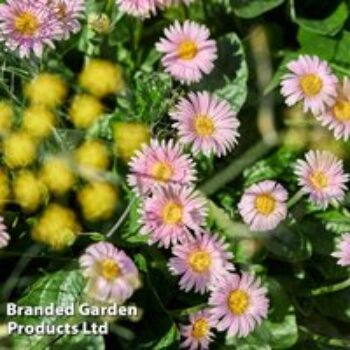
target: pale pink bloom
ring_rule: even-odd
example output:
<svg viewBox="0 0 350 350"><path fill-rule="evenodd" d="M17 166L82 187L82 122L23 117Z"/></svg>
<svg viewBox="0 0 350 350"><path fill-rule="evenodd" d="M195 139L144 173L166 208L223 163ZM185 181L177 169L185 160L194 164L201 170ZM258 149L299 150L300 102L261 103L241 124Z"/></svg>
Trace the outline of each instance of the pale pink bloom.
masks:
<svg viewBox="0 0 350 350"><path fill-rule="evenodd" d="M210 286L215 283L226 274L230 271L234 271L234 265L229 261L233 258L233 254L229 250L229 245L225 243L224 238L207 233L202 233L187 241L172 247L172 254L175 256L170 259L168 264L170 271L173 275L180 275L181 277L179 284L181 289L187 292L192 289L196 292L203 294L208 291Z"/></svg>
<svg viewBox="0 0 350 350"><path fill-rule="evenodd" d="M304 112L312 111L311 112L316 115L325 111L326 107L333 105L336 95L336 88L337 78L332 72L327 62L321 60L316 56L301 55L297 60L290 62L287 66L290 72L283 76L281 82L281 93L286 99L285 101L288 106L292 106L298 102L304 102Z"/></svg>
<svg viewBox="0 0 350 350"><path fill-rule="evenodd" d="M163 186L169 184L179 184L183 186L190 186L196 181L196 174L195 165L189 156L183 153L180 145L172 140L159 142L152 139L150 145L143 145L142 149L136 152L135 156L131 160L129 164L130 169L130 173L128 177L128 183L138 194L148 194L157 186Z"/></svg>
<svg viewBox="0 0 350 350"><path fill-rule="evenodd" d="M330 106L328 106L324 113L320 114L317 118L321 123L322 125L327 127L332 130L336 139L344 139L346 142L350 136L350 81L346 76L341 83L338 84L338 94L334 103Z"/></svg>
<svg viewBox="0 0 350 350"><path fill-rule="evenodd" d="M228 336L245 337L254 330L256 326L260 324L267 315L269 305L269 301L266 295L267 289L261 286L261 280L248 273L242 273L242 276L235 274L230 274L216 284L213 289L208 302L210 309L211 318L214 322L218 322L216 327L220 331L227 331Z"/></svg>
<svg viewBox="0 0 350 350"><path fill-rule="evenodd" d="M181 336L184 340L179 347L191 350L205 350L209 349L209 345L213 340L214 335L211 329L215 327L215 323L210 319L210 314L208 310L203 310L190 315L189 317L190 325L180 325L180 332Z"/></svg>
<svg viewBox="0 0 350 350"><path fill-rule="evenodd" d="M131 297L135 289L140 288L140 279L138 271L132 260L121 250L115 247L112 243L101 242L90 245L87 249L84 254L80 257L79 262L83 274L87 280L85 293L91 298L95 300L120 304L124 303L127 299Z"/></svg>
<svg viewBox="0 0 350 350"><path fill-rule="evenodd" d="M275 229L279 223L287 217L287 206L286 202L288 198L288 193L278 182L267 180L252 185L246 189L238 205L239 211L245 223L250 226L251 231L263 231Z"/></svg>
<svg viewBox="0 0 350 350"><path fill-rule="evenodd" d="M130 15L137 17L146 18L150 16L151 14L155 14L156 13L156 9L158 2L157 0L116 0L116 2L122 12L125 12Z"/></svg>
<svg viewBox="0 0 350 350"><path fill-rule="evenodd" d="M4 223L4 219L1 215L0 217L0 248L3 248L7 246L10 240L10 237L7 231L7 228L5 224Z"/></svg>
<svg viewBox="0 0 350 350"><path fill-rule="evenodd" d="M214 68L214 62L217 57L217 46L215 41L210 39L210 33L206 26L187 20L182 25L177 21L164 31L165 37L160 40L156 45L156 50L164 54L162 62L166 72L182 83L191 84L189 83L199 82L204 74L209 74Z"/></svg>
<svg viewBox="0 0 350 350"><path fill-rule="evenodd" d="M191 150L195 155L201 152L207 156L213 154L219 156L225 155L234 148L238 141L239 133L237 132L240 123L236 116L231 109L229 103L216 97L205 91L196 93L190 92L187 97L180 99L174 110L169 113L175 122L173 126L178 130L179 140L181 143L191 145Z"/></svg>
<svg viewBox="0 0 350 350"><path fill-rule="evenodd" d="M303 192L310 195L309 200L325 209L330 203L337 203L343 200L347 188L346 183L349 178L347 174L344 175L343 162L328 151L312 150L305 154L305 160L298 160L295 167L295 173L298 177L298 182Z"/></svg>
<svg viewBox="0 0 350 350"><path fill-rule="evenodd" d="M59 37L62 33L60 25L58 21L55 17L50 7L46 6L39 2L27 0L7 0L5 4L0 4L0 41L4 41L6 46L13 51L18 49L20 57L28 57L33 51L37 57L41 57L45 46L48 45L52 48L54 47L53 41Z"/></svg>
<svg viewBox="0 0 350 350"><path fill-rule="evenodd" d="M339 243L337 247L337 250L331 254L333 257L338 258L337 264L343 266L350 266L350 234L346 233L341 237L341 241Z"/></svg>
<svg viewBox="0 0 350 350"><path fill-rule="evenodd" d="M186 240L188 240L193 232L198 232L203 224L207 214L206 201L197 193L190 188L179 185L170 185L165 187L159 187L154 190L152 196L146 198L140 210L141 234L148 235L150 244L157 243L161 247L167 248L172 244Z"/></svg>

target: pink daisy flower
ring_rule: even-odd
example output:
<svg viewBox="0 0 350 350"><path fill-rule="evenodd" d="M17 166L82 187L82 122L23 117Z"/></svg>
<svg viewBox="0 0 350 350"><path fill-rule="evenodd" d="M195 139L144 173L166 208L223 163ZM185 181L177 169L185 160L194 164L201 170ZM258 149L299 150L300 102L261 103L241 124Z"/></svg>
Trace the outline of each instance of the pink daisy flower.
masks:
<svg viewBox="0 0 350 350"><path fill-rule="evenodd" d="M298 182L301 187L303 192L310 195L309 200L325 209L331 202L336 203L343 200L347 188L346 183L349 179L348 175L344 173L342 160L340 160L331 153L327 151L311 150L305 156L305 160L298 160L295 167L295 173L298 177Z"/></svg>
<svg viewBox="0 0 350 350"><path fill-rule="evenodd" d="M174 111L170 112L171 118L176 121L173 126L178 130L179 137L179 141L184 144L190 144L192 152L195 154L201 152L207 156L213 154L219 156L225 155L234 148L238 141L239 134L237 130L240 124L239 120L231 110L230 106L226 101L221 100L207 92L199 92L197 93L191 92L187 97L180 100L175 107Z"/></svg>
<svg viewBox="0 0 350 350"><path fill-rule="evenodd" d="M45 44L54 47L53 40L61 35L61 29L59 23L55 18L50 8L34 1L24 0L9 0L4 4L0 4L0 40L5 41L5 45L11 50L19 50L20 57L28 57L32 51L41 58Z"/></svg>
<svg viewBox="0 0 350 350"><path fill-rule="evenodd" d="M211 329L215 326L214 322L210 318L210 314L208 310L204 310L190 315L189 317L190 325L181 325L180 329L180 333L184 340L181 344L179 348L186 348L192 350L205 350L209 349L209 345L213 340L214 335Z"/></svg>
<svg viewBox="0 0 350 350"><path fill-rule="evenodd" d="M159 142L153 139L149 145L144 145L141 150L137 151L135 155L131 160L129 164L130 168L130 174L128 177L128 184L135 189L137 193L144 194L150 193L153 188L158 185L164 186L170 183L175 184L180 184L184 186L192 185L196 178L195 165L189 156L182 153L181 147L172 140Z"/></svg>
<svg viewBox="0 0 350 350"><path fill-rule="evenodd" d="M177 21L164 31L165 35L156 45L156 49L163 54L162 62L166 72L182 83L190 84L198 81L202 78L203 74L209 74L214 68L214 62L217 57L217 46L215 41L209 39L210 33L206 27L195 22L186 20L182 25Z"/></svg>
<svg viewBox="0 0 350 350"><path fill-rule="evenodd" d="M343 266L350 266L350 234L348 233L347 233L342 236L340 243L338 244L337 249L335 252L331 254L333 257L338 258L337 264Z"/></svg>
<svg viewBox="0 0 350 350"><path fill-rule="evenodd" d="M269 305L269 301L266 296L267 292L266 288L261 287L260 279L256 279L254 276L247 273L242 273L242 277L237 274L231 274L217 283L211 294L208 302L210 307L209 311L211 315L211 319L217 323L217 330L222 331L227 330L228 336L244 337L253 331L256 326L260 324L267 315Z"/></svg>
<svg viewBox="0 0 350 350"><path fill-rule="evenodd" d="M116 2L122 12L125 12L130 15L137 17L146 18L150 16L151 14L155 14L156 12L156 8L158 1L156 0L116 0Z"/></svg>
<svg viewBox="0 0 350 350"><path fill-rule="evenodd" d="M170 186L155 188L151 197L145 199L143 206L140 210L141 217L140 222L142 226L141 230L141 234L150 236L149 244L157 243L161 247L169 248L170 244L175 244L191 237L191 231L198 232L203 224L207 214L206 201L190 188L177 185L168 185Z"/></svg>
<svg viewBox="0 0 350 350"><path fill-rule="evenodd" d="M250 226L251 231L263 231L275 229L279 223L287 217L287 206L286 202L288 198L288 193L278 182L267 180L254 184L246 189L238 205L239 211L245 223Z"/></svg>
<svg viewBox="0 0 350 350"><path fill-rule="evenodd" d="M291 106L303 100L304 106L304 111L306 112L310 111L316 115L324 111L326 107L332 105L336 96L336 87L337 79L326 62L321 60L316 56L301 55L297 60L290 62L287 66L290 72L282 77L281 84L281 93L286 99L286 105Z"/></svg>
<svg viewBox="0 0 350 350"><path fill-rule="evenodd" d="M343 80L342 84L338 84L338 94L334 103L325 110L325 112L316 117L321 123L322 125L327 127L332 130L334 134L336 139L344 139L346 142L349 138L350 134L350 81L346 76Z"/></svg>
<svg viewBox="0 0 350 350"><path fill-rule="evenodd" d="M83 275L87 278L86 293L92 299L104 302L111 302L121 304L131 297L135 289L140 288L140 280L137 268L131 259L126 255L124 251L118 249L110 243L104 242L100 242L91 245L87 248L84 254L80 257L79 262Z"/></svg>
<svg viewBox="0 0 350 350"><path fill-rule="evenodd" d="M7 228L5 224L4 223L4 219L1 215L0 217L0 248L3 248L7 246L10 240L10 237L7 231Z"/></svg>
<svg viewBox="0 0 350 350"><path fill-rule="evenodd" d="M203 233L188 241L177 245L172 248L172 254L175 256L170 259L168 264L170 271L173 275L180 275L181 277L179 284L181 289L187 292L192 289L196 292L203 294L208 291L210 286L215 283L226 274L230 271L234 271L234 266L230 261L233 257L232 253L228 251L229 247L221 236L221 239L216 235L211 235L207 233Z"/></svg>

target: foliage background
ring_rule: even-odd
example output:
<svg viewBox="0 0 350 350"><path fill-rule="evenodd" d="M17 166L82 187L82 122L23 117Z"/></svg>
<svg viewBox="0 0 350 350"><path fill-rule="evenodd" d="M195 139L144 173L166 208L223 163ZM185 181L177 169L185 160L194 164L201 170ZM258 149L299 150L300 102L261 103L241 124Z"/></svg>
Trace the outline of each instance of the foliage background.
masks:
<svg viewBox="0 0 350 350"><path fill-rule="evenodd" d="M118 13L113 1L88 0L88 12L107 13L112 23L109 35L98 35L86 24L80 34L46 54L43 60L23 61L1 50L0 94L22 103L21 85L39 71L46 70L62 74L70 83L73 92L76 88L74 79L82 67L86 55L106 58L122 64L129 88L124 96L106 101L111 112L88 133L111 142L111 124L118 120L144 121L152 125L154 135L169 136L167 111L184 91L163 74L154 45L162 33L163 28L176 19L182 20L189 18L206 24L219 42L220 52L216 70L193 89L208 89L229 100L242 122L240 146L226 159L200 159L200 190L211 199L210 226L228 238L240 268L255 272L268 284L271 301L270 318L247 339L226 339L219 335L213 349L263 350L276 349L325 350L350 348L350 288L345 288L350 271L339 267L330 255L340 234L350 231L350 196L342 206L322 211L301 199L293 206L289 220L272 233L252 234L241 222L236 206L244 187L263 179L277 179L292 193L297 192L296 181L291 170L294 160L310 148L326 148L341 156L349 169L349 143L338 142L309 116L303 115L299 109L286 110L278 90L279 77L285 72L284 64L301 53L314 54L328 60L338 75L350 75L350 33L349 2L339 0L197 0L189 7L173 7L144 22ZM142 274L143 286L131 300L143 309L143 317L133 322L120 320L111 324L111 334L105 338L99 337L1 337L0 349L8 349L177 349L179 345L178 322L187 320L185 316L203 305L205 298L194 294L181 292L176 289L176 279L170 276L166 266L169 253L146 245L143 237L138 235L136 201L127 219L111 240L118 246L125 249L137 264ZM1 297L2 309L7 301L17 301L24 305L46 304L53 301L61 305L79 300L83 287L82 277L77 269L77 258L95 236L83 236L67 251L56 253L33 243L28 233L32 217L20 215L14 206L5 213L6 222L11 224L12 242L9 248L0 252ZM131 197L124 182L127 167L116 158L112 172L118 176L123 191L117 217L124 211ZM85 134L63 128L57 131L72 151ZM97 227L86 227L88 231L107 232L113 221ZM43 321L37 318L21 318L22 323L39 323ZM51 317L47 322L65 322ZM335 285L325 291L318 288ZM7 319L2 312L3 324Z"/></svg>

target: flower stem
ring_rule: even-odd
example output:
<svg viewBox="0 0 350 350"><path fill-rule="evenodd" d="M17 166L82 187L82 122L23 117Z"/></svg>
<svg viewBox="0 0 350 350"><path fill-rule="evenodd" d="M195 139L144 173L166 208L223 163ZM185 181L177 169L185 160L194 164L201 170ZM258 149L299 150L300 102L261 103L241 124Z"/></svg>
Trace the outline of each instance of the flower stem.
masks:
<svg viewBox="0 0 350 350"><path fill-rule="evenodd" d="M350 278L347 279L339 283L333 285L321 287L316 289L311 290L311 294L312 296L316 296L320 295L327 294L343 290L350 287Z"/></svg>
<svg viewBox="0 0 350 350"><path fill-rule="evenodd" d="M303 197L304 193L303 194L302 190L300 190L294 194L289 200L287 204L287 207L290 208L292 207Z"/></svg>
<svg viewBox="0 0 350 350"><path fill-rule="evenodd" d="M213 177L206 182L200 187L200 191L207 195L213 194L217 191L240 175L247 167L251 165L270 151L278 142L268 144L263 141L259 141L256 145L246 151L239 159L235 160L223 170L219 172Z"/></svg>

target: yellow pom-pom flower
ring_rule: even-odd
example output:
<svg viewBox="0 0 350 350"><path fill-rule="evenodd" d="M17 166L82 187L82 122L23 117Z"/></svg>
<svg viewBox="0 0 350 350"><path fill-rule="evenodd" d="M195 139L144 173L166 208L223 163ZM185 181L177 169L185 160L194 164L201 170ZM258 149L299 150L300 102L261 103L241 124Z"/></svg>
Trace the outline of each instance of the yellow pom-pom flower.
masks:
<svg viewBox="0 0 350 350"><path fill-rule="evenodd" d="M37 145L34 139L27 133L23 131L19 131L9 134L5 139L3 145L4 159L7 166L11 168L24 167L29 165L33 163L36 157L37 149Z"/></svg>
<svg viewBox="0 0 350 350"><path fill-rule="evenodd" d="M97 171L102 171L107 170L110 162L109 156L109 152L107 147L102 141L94 140L90 140L85 142L75 151L75 158L80 171L86 175L93 174Z"/></svg>
<svg viewBox="0 0 350 350"><path fill-rule="evenodd" d="M11 105L8 101L4 100L0 101L0 135L6 134L10 129L11 127L13 116L13 109Z"/></svg>
<svg viewBox="0 0 350 350"><path fill-rule="evenodd" d="M45 194L45 187L41 180L34 174L30 171L22 170L15 178L13 184L13 193L15 201L19 204L24 211L30 213L36 211L41 204L43 203Z"/></svg>
<svg viewBox="0 0 350 350"><path fill-rule="evenodd" d="M6 205L10 197L10 188L8 176L4 169L0 169L0 211L2 211Z"/></svg>
<svg viewBox="0 0 350 350"><path fill-rule="evenodd" d="M73 170L68 160L62 157L53 157L47 159L44 164L40 172L41 178L47 187L50 192L57 196L63 195L67 192L74 186L76 178Z"/></svg>
<svg viewBox="0 0 350 350"><path fill-rule="evenodd" d="M23 129L27 132L34 137L39 138L44 138L49 136L55 126L56 119L54 113L45 107L41 105L34 105L27 108L23 111Z"/></svg>
<svg viewBox="0 0 350 350"><path fill-rule="evenodd" d="M47 73L41 73L36 76L24 89L25 94L32 104L40 104L50 108L54 108L62 104L67 94L68 90L66 85L64 81L58 75Z"/></svg>
<svg viewBox="0 0 350 350"><path fill-rule="evenodd" d="M75 241L77 236L80 232L81 228L74 212L58 204L50 204L42 214L32 229L32 238L37 241L47 245L56 250L61 250L72 245Z"/></svg>
<svg viewBox="0 0 350 350"><path fill-rule="evenodd" d="M80 86L84 88L91 93L96 96L101 98L111 94L117 93L122 91L125 86L124 81L122 75L122 71L120 67L108 61L99 59L91 59L85 66L79 77L79 82Z"/></svg>
<svg viewBox="0 0 350 350"><path fill-rule="evenodd" d="M86 185L79 191L78 196L78 200L82 210L83 215L87 220L92 221L105 220L111 218L115 211L116 206L118 198L118 193L115 187L105 182L97 182L97 181Z"/></svg>
<svg viewBox="0 0 350 350"><path fill-rule="evenodd" d="M114 148L116 155L122 158L126 162L128 162L136 150L140 149L141 145L144 143L149 143L150 139L150 129L147 125L139 123L125 122L118 122L114 124L113 130L114 142L115 143Z"/></svg>
<svg viewBox="0 0 350 350"><path fill-rule="evenodd" d="M95 97L91 95L84 94L80 94L75 96L70 107L69 111L69 115L71 120L75 127L84 129L88 128L93 125L96 121L98 119L103 115L104 111L104 107L100 101Z"/></svg>

